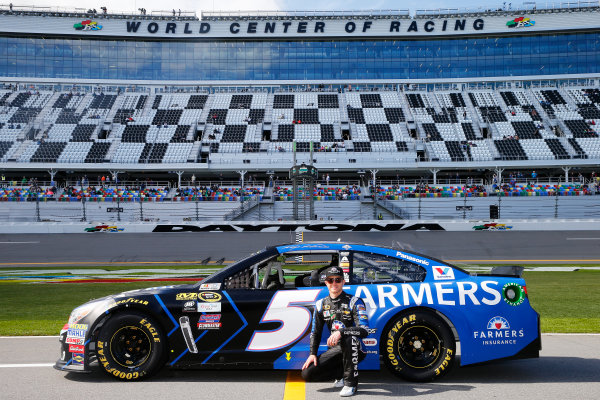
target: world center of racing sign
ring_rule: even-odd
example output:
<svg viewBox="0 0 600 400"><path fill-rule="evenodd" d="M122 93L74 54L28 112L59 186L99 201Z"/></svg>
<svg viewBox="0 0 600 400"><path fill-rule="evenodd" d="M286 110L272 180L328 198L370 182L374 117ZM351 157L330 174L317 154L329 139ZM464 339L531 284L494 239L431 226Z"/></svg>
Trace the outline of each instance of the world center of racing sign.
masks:
<svg viewBox="0 0 600 400"><path fill-rule="evenodd" d="M255 21L250 17L217 21L213 20L180 20L175 17L171 19L136 19L134 15L130 19L94 17L88 20L77 16L69 17L0 15L0 33L8 33L34 35L53 35L82 37L161 38L199 40L206 39L278 39L287 38L295 40L333 38L345 39L352 38L393 38L504 34L522 34L524 29L515 29L514 26L525 27L527 33L550 31L563 31L572 29L585 30L600 28L600 20L597 13L589 12L570 12L567 19L565 13L537 14L530 15L516 12L512 14L484 15L486 14L444 15L433 18L414 18L390 15L389 18L370 18L364 15L337 19L314 17L269 20L256 17ZM511 21L536 21L528 24L506 24Z"/></svg>

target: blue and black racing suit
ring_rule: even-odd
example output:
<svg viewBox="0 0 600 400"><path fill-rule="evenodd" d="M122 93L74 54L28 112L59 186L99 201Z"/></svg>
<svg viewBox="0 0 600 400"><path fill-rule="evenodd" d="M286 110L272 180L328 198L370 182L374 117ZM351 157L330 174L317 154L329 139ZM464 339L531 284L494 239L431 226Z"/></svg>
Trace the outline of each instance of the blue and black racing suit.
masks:
<svg viewBox="0 0 600 400"><path fill-rule="evenodd" d="M364 302L359 298L343 292L336 298L332 300L329 296L318 301L315 306L310 337L310 355L317 355L324 325L327 325L331 333L337 330L341 332L341 338L337 345L330 348L318 357L317 365L312 364L306 369L302 371L303 378L308 381L317 381L335 378L340 380L343 376L345 386L357 387L358 381L358 363L363 360L366 354L363 350L360 338L365 338L368 334L368 318Z"/></svg>

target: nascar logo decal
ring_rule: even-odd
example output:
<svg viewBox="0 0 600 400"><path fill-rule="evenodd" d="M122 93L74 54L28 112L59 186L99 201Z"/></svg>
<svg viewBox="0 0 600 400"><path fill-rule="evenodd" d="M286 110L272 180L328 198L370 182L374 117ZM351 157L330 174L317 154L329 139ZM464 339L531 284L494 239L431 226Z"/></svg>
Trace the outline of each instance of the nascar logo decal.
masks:
<svg viewBox="0 0 600 400"><path fill-rule="evenodd" d="M198 300L206 302L216 302L220 301L223 297L219 294L214 292L202 292L198 294Z"/></svg>
<svg viewBox="0 0 600 400"><path fill-rule="evenodd" d="M437 267L437 266L432 268L434 275L434 280L451 280L455 279L453 269L449 267Z"/></svg>

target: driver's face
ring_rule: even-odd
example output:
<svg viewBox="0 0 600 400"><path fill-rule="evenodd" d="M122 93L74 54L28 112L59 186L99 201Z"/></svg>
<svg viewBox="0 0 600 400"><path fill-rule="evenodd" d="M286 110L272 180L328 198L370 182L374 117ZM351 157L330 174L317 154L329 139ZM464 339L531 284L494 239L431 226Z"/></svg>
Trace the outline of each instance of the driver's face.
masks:
<svg viewBox="0 0 600 400"><path fill-rule="evenodd" d="M344 282L344 278L341 276L331 276L326 278L325 282L327 287L329 291L330 297L335 298L340 295L343 289Z"/></svg>

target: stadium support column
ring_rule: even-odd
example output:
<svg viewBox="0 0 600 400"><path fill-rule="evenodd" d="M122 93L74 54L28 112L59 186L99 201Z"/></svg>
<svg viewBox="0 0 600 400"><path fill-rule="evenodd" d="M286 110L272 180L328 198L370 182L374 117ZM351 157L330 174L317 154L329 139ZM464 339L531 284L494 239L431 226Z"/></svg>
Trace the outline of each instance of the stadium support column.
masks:
<svg viewBox="0 0 600 400"><path fill-rule="evenodd" d="M238 174L240 174L240 194L241 210L243 213L244 209L244 195L245 175L247 172L248 171L240 170L242 171L237 171Z"/></svg>
<svg viewBox="0 0 600 400"><path fill-rule="evenodd" d="M571 168L571 167L564 166L566 167L562 167L562 169L565 173L565 184L568 184L569 180L569 172Z"/></svg>
<svg viewBox="0 0 600 400"><path fill-rule="evenodd" d="M178 176L178 188L181 188L181 178L185 171L176 171L176 173Z"/></svg>
<svg viewBox="0 0 600 400"><path fill-rule="evenodd" d="M502 174L504 170L505 169L501 168L496 167L495 170L494 170L497 177L497 183L500 187L502 184Z"/></svg>
<svg viewBox="0 0 600 400"><path fill-rule="evenodd" d="M377 192L376 175L378 172L378 170L370 170L370 171L372 175L372 185L373 191L372 189L373 205L373 219L377 220L378 219L377 212Z"/></svg>
<svg viewBox="0 0 600 400"><path fill-rule="evenodd" d="M117 199L117 219L119 223L121 220L121 215L120 217L121 212L120 207L120 196L118 186L119 185L118 180L118 174L124 172L122 171L110 171L109 169L109 172L112 176L113 181L115 184L115 191Z"/></svg>
<svg viewBox="0 0 600 400"><path fill-rule="evenodd" d="M439 169L431 169L430 171L433 175L433 184L434 186L437 185L437 173L441 170Z"/></svg>
<svg viewBox="0 0 600 400"><path fill-rule="evenodd" d="M48 172L51 178L51 185L55 185L54 180L55 174L56 176L57 171L53 169L50 169Z"/></svg>
<svg viewBox="0 0 600 400"><path fill-rule="evenodd" d="M86 208L85 203L86 199L83 184L83 179L81 179L81 194L82 208L83 214L82 221L85 222L87 221L86 212Z"/></svg>

